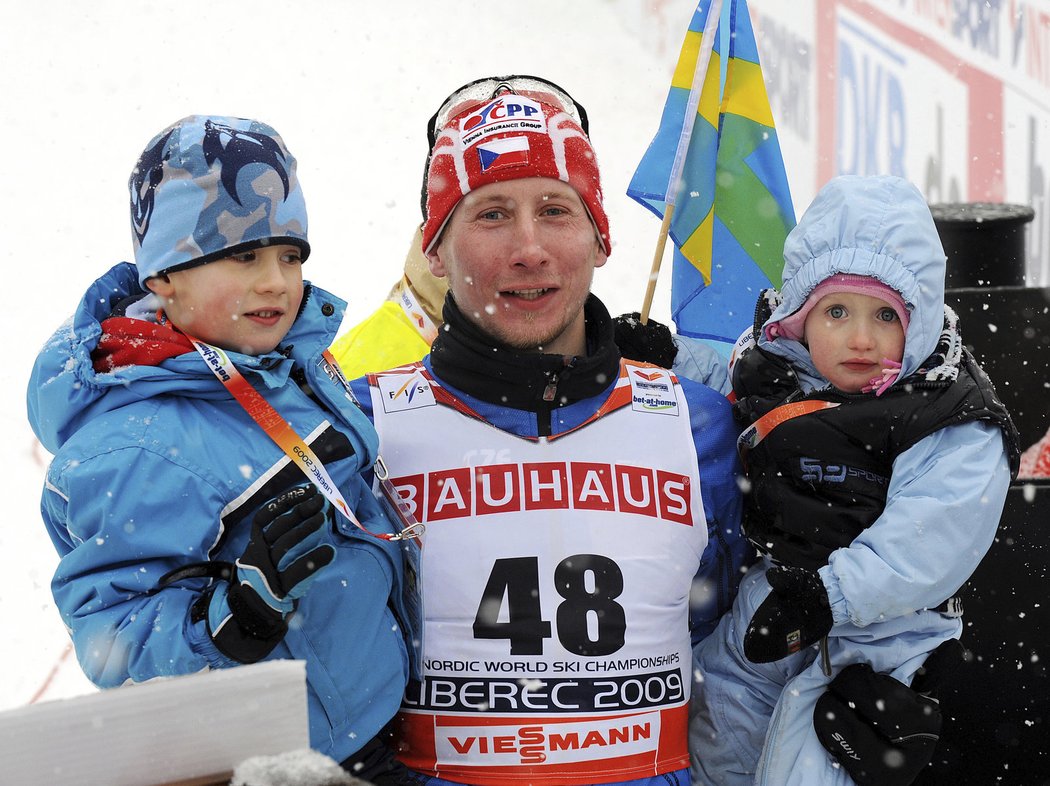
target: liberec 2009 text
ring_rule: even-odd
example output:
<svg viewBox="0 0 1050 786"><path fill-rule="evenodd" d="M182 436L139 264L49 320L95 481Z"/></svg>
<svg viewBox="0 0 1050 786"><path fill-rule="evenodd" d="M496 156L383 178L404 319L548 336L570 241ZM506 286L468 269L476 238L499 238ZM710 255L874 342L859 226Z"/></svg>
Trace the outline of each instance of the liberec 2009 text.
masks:
<svg viewBox="0 0 1050 786"><path fill-rule="evenodd" d="M597 678L564 678L552 679L544 677L504 678L445 676L428 676L419 682L413 681L406 690L405 707L441 711L487 711L496 713L573 712L603 712L667 706L684 700L685 692L681 673L678 669L644 674Z"/></svg>

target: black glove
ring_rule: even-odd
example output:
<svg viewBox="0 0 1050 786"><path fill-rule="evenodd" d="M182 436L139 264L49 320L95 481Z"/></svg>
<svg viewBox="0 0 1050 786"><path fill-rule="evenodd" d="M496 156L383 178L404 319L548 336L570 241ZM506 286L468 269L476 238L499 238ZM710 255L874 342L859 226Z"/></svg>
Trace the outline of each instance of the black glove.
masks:
<svg viewBox="0 0 1050 786"><path fill-rule="evenodd" d="M290 489L263 505L254 515L249 542L237 562L224 597L212 598L208 611L209 627L217 647L229 657L244 663L256 662L270 653L287 631L286 617L295 609L297 599L303 596L319 571L333 561L336 553L333 546L324 542L328 505L316 487L311 484Z"/></svg>
<svg viewBox="0 0 1050 786"><path fill-rule="evenodd" d="M744 655L753 663L769 663L800 651L825 637L834 625L828 596L819 575L814 571L793 567L773 566L766 572L766 578L772 589L771 593L757 609L748 626L744 639Z"/></svg>
<svg viewBox="0 0 1050 786"><path fill-rule="evenodd" d="M643 325L640 320L640 311L618 316L614 320L614 339L620 351L621 356L627 359L651 363L655 365L671 369L679 347L674 343L670 329L665 325L650 319Z"/></svg>
<svg viewBox="0 0 1050 786"><path fill-rule="evenodd" d="M963 660L963 647L955 638L941 644L928 658L913 681L912 689L888 675L875 673L869 664L854 664L843 669L816 704L814 715L814 728L820 741L859 786L905 786L911 784L932 758L941 732L942 715L938 702L926 692L945 678Z"/></svg>

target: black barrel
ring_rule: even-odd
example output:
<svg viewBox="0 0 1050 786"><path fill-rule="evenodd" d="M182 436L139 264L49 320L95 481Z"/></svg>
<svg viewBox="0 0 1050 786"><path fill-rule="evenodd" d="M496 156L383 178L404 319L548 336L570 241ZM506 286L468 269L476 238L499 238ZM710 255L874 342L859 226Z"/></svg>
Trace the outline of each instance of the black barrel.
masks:
<svg viewBox="0 0 1050 786"><path fill-rule="evenodd" d="M1016 286L1025 285L1025 225L1034 219L1034 210L1027 205L1003 203L972 202L968 203L942 203L929 206L947 257L946 288Z"/></svg>

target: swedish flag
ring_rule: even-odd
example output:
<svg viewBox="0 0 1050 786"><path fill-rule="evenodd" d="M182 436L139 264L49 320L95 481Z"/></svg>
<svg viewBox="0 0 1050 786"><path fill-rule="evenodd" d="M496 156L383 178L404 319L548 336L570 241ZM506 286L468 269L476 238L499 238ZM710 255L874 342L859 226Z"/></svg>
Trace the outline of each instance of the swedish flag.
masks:
<svg viewBox="0 0 1050 786"><path fill-rule="evenodd" d="M656 135L637 168L626 193L662 217L674 205L669 234L675 246L670 309L679 334L732 343L751 322L758 293L764 288L781 285L784 240L795 221L786 175L762 74L746 0L700 0L689 26Z"/></svg>

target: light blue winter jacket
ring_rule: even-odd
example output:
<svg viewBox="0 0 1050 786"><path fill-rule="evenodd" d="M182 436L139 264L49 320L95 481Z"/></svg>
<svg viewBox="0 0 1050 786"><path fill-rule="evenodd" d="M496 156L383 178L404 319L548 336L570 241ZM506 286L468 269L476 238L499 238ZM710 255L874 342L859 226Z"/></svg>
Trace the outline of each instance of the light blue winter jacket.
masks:
<svg viewBox="0 0 1050 786"><path fill-rule="evenodd" d="M672 368L677 377L689 379L701 383L725 395L731 393L732 387L727 368L727 360L711 346L702 340L676 334L672 337L677 348Z"/></svg>
<svg viewBox="0 0 1050 786"><path fill-rule="evenodd" d="M86 293L74 317L54 334L37 358L28 390L29 417L37 436L55 456L48 470L41 506L44 521L61 559L53 580L53 593L86 675L101 688L236 665L217 650L201 621L191 621L191 608L208 586L209 579L187 579L161 590L157 580L175 567L207 560L234 561L246 547L253 511L278 492L305 481L301 473L222 386L195 351L149 366L129 366L102 375L94 370L90 355L114 300L139 291L135 266L123 263L106 272ZM336 560L319 574L289 622L289 632L267 659L304 659L307 665L311 746L341 762L378 732L397 710L407 677L407 655L401 629L390 605L400 605L401 560L396 546L362 533L340 516L327 536L337 549ZM240 372L319 454L342 493L367 529L390 533L391 525L358 473L372 465L378 446L374 429L336 380L325 374L320 361L340 325L345 302L308 284L302 310L279 351L257 356L228 353ZM291 378L293 369L302 371L317 401Z"/></svg>
<svg viewBox="0 0 1050 786"><path fill-rule="evenodd" d="M835 623L849 621L861 626L939 604L965 583L993 541L1011 476L1002 431L993 425L977 421L946 427L918 442L895 459L884 512L846 548L836 550L820 573L829 594ZM934 352L944 323L945 254L925 200L915 187L898 177L841 177L832 180L823 188L785 244L783 300L764 325L768 326L798 310L818 283L836 273L872 276L899 292L910 311L900 379L910 376ZM830 385L815 368L805 345L784 337L766 339L764 328L758 345L791 361L805 393Z"/></svg>

